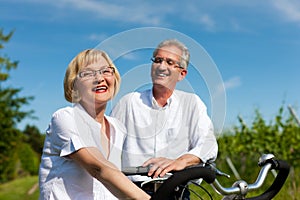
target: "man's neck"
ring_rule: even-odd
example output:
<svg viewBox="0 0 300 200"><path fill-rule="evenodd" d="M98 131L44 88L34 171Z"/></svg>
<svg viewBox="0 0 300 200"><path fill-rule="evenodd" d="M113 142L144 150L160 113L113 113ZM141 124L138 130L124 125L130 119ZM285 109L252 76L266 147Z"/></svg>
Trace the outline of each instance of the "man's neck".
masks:
<svg viewBox="0 0 300 200"><path fill-rule="evenodd" d="M167 103L167 101L173 93L174 89L170 89L160 85L153 85L153 96L158 104L159 106L164 107Z"/></svg>

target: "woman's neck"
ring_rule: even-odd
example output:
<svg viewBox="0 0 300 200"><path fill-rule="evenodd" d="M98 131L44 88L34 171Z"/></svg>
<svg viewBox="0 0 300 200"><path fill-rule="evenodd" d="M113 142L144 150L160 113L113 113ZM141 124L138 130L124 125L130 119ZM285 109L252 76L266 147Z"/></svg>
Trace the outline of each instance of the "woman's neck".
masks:
<svg viewBox="0 0 300 200"><path fill-rule="evenodd" d="M85 109L88 114L98 122L102 124L104 119L105 109L106 111L106 103L104 104L100 104L84 102L80 102L81 106Z"/></svg>
<svg viewBox="0 0 300 200"><path fill-rule="evenodd" d="M107 158L109 157L110 151L110 127L109 123L105 117L105 114L106 104L96 105L98 104L93 104L87 105L86 103L82 102L81 103L81 104L85 109L87 113L99 123L101 124L101 130L99 131L101 139L101 143L103 151L104 156Z"/></svg>

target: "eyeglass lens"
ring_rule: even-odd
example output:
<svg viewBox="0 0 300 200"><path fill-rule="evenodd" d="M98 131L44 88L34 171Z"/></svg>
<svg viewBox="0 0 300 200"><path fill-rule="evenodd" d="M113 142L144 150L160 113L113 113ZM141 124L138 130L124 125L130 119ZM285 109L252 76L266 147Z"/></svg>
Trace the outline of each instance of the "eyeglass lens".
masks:
<svg viewBox="0 0 300 200"><path fill-rule="evenodd" d="M151 58L152 62L156 63L160 63L160 64L164 61L166 62L168 66L175 66L173 67L177 68L175 67L182 68L180 65L180 63L169 58L158 57L155 57Z"/></svg>

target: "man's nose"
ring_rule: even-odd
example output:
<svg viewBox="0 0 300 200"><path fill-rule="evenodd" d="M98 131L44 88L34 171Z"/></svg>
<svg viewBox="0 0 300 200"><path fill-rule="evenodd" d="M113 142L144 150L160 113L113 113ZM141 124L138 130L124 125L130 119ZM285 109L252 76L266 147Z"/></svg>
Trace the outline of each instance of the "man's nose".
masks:
<svg viewBox="0 0 300 200"><path fill-rule="evenodd" d="M162 60L162 61L160 64L159 62L158 69L163 70L169 69L168 68L168 62L167 64L166 60Z"/></svg>

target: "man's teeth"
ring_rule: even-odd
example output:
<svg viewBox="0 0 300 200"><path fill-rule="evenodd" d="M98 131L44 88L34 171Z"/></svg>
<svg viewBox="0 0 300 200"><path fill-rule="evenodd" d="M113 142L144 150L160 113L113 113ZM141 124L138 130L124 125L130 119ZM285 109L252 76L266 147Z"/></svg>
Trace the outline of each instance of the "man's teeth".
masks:
<svg viewBox="0 0 300 200"><path fill-rule="evenodd" d="M158 76L164 77L168 76L165 74L158 74Z"/></svg>

